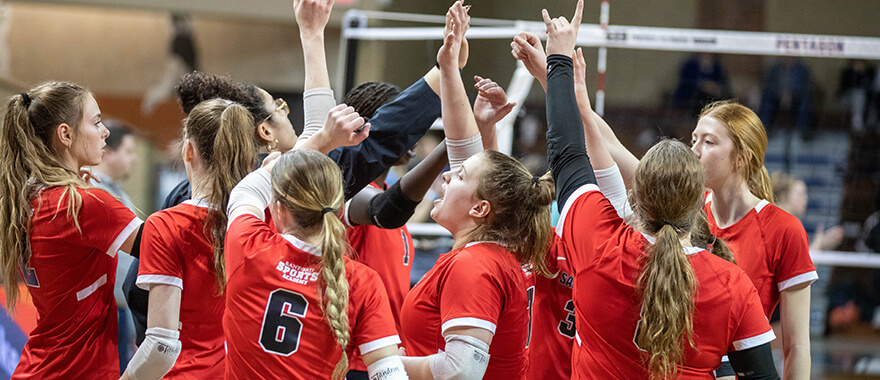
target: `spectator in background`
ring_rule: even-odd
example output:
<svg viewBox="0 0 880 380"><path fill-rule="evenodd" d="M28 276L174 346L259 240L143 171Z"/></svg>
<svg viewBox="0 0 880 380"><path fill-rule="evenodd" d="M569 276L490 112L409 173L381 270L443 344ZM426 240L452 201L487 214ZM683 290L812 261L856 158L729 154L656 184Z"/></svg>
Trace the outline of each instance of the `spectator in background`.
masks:
<svg viewBox="0 0 880 380"><path fill-rule="evenodd" d="M682 110L691 116L696 116L705 105L714 101L729 98L731 93L726 71L721 64L718 54L699 53L693 55L683 63L679 73L679 82L673 97L673 105L678 109Z"/></svg>
<svg viewBox="0 0 880 380"><path fill-rule="evenodd" d="M774 205L802 220L807 210L808 202L808 196L807 187L804 181L779 171L777 171L771 174L771 181L773 189L774 199ZM811 237L810 248L811 251L822 251L835 249L841 242L843 238L843 229L839 226L835 226L826 230L823 225L819 225Z"/></svg>
<svg viewBox="0 0 880 380"><path fill-rule="evenodd" d="M761 103L758 114L763 123L768 130L781 126L796 126L802 136L807 136L810 132L810 120L811 104L809 94L811 79L810 71L798 57L783 57L771 67L764 79L764 87L762 92Z"/></svg>
<svg viewBox="0 0 880 380"><path fill-rule="evenodd" d="M135 136L130 128L115 120L110 120L103 122L111 133L105 140L106 144L101 163L91 169L92 184L107 191L121 202L133 212L138 213L130 197L123 191L121 182L129 176L137 159ZM122 289L123 281L116 280L114 291L114 295L116 299L118 315L119 339L118 346L120 365L120 371L123 372L134 353L134 327ZM117 279L123 279L134 261L133 257L126 252L120 251L117 269Z"/></svg>
<svg viewBox="0 0 880 380"><path fill-rule="evenodd" d="M875 75L875 69L867 64L866 60L858 60L852 59L847 61L847 64L841 72L839 88L838 87L837 95L842 108L849 112L851 117L851 127L854 132L861 133L865 131L865 119L867 111L866 107L868 99L873 83Z"/></svg>

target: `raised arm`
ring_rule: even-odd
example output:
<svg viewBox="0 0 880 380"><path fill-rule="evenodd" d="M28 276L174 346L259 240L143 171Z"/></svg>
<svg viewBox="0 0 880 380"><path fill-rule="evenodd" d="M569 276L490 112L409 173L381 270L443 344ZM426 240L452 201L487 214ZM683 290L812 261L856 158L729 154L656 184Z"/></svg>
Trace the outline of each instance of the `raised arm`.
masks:
<svg viewBox="0 0 880 380"><path fill-rule="evenodd" d="M606 149L617 164L626 184L627 188L631 187L631 178L639 161L618 139L608 124L597 114L588 107L580 107L582 122L586 125L587 119L592 118L597 126L602 140L605 144ZM534 34L522 32L515 37L511 44L511 54L523 63L529 71L542 85L547 92L547 64L545 52L541 46L540 39ZM578 100L579 105L583 102L579 93ZM588 96L583 98L589 104Z"/></svg>
<svg viewBox="0 0 880 380"><path fill-rule="evenodd" d="M547 92L546 101L548 128L547 136L548 144L548 155L551 171L556 183L557 199L560 205L565 205L568 198L576 189L586 184L596 184L595 178L584 143L584 133L574 90L572 58L583 7L583 0L579 0L576 11L571 23L563 17L551 19L545 9L541 12L548 30L547 57Z"/></svg>
<svg viewBox="0 0 880 380"><path fill-rule="evenodd" d="M300 37L303 49L305 74L303 100L304 116L304 128L297 141L297 145L305 142L323 126L330 109L336 105L333 92L331 88L327 66L324 41L324 31L329 20L334 0L293 0L293 7L300 33Z"/></svg>
<svg viewBox="0 0 880 380"><path fill-rule="evenodd" d="M442 116L447 142L450 164L453 170L469 157L483 150L480 132L473 114L458 67L458 59L469 18L466 8L458 1L448 10L446 28L449 32L445 36L443 45L438 52L437 61L440 68L441 102Z"/></svg>

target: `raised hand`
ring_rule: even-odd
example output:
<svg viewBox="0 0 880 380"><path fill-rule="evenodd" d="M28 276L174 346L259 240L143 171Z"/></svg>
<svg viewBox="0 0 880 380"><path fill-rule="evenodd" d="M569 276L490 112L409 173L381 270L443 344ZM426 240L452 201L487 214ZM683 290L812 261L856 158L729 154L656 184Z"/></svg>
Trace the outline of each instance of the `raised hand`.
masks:
<svg viewBox="0 0 880 380"><path fill-rule="evenodd" d="M464 28L462 31L462 39L458 59L458 66L460 69L465 67L467 63L469 55L469 45L467 40L464 36L469 28L470 24L470 17L468 13L472 5L462 5L465 11L465 17L462 21ZM452 20L453 16L451 12L447 12L446 17L446 23L444 27L444 34L443 32L444 39L451 32ZM455 7L455 3L450 9L450 11Z"/></svg>
<svg viewBox="0 0 880 380"><path fill-rule="evenodd" d="M538 36L525 32L520 32L513 40L510 45L513 57L523 62L530 74L541 83L542 87L546 90L546 55L540 40Z"/></svg>
<svg viewBox="0 0 880 380"><path fill-rule="evenodd" d="M446 18L446 24L444 28L444 45L438 50L437 62L440 66L441 70L451 69L459 69L461 54L463 48L464 34L468 27L469 21L467 10L463 5L461 0L454 3L448 10ZM467 59L467 53L465 53L465 63Z"/></svg>
<svg viewBox="0 0 880 380"><path fill-rule="evenodd" d="M353 146L358 144L368 137L370 126L353 108L344 104L340 104L330 109L324 127L303 144L300 148L317 150L325 154L340 146Z"/></svg>
<svg viewBox="0 0 880 380"><path fill-rule="evenodd" d="M505 92L498 84L490 79L476 76L473 78L477 83L473 86L478 90L478 94L474 103L474 113L477 123L481 130L488 125L494 125L510 113L513 108L516 104L515 102L508 102Z"/></svg>
<svg viewBox="0 0 880 380"><path fill-rule="evenodd" d="M583 11L583 0L578 0L575 13L570 22L563 16L551 19L546 9L542 9L542 15L547 31L548 38L547 45L547 55L558 54L566 55L572 57L577 40L578 33Z"/></svg>
<svg viewBox="0 0 880 380"><path fill-rule="evenodd" d="M573 58L574 64L573 70L574 78L575 93L579 107L582 109L582 114L586 112L591 115L592 111L590 104L588 89L586 85L586 64L581 47L577 48Z"/></svg>
<svg viewBox="0 0 880 380"><path fill-rule="evenodd" d="M331 11L335 0L293 0L293 6L297 23L300 29L301 33L308 32L318 32L323 33L323 31L329 21Z"/></svg>

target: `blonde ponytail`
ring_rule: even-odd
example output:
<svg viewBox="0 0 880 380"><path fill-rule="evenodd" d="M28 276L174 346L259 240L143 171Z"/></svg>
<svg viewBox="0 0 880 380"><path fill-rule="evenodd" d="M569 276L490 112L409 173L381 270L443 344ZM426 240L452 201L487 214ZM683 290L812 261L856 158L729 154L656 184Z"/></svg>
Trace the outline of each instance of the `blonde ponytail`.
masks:
<svg viewBox="0 0 880 380"><path fill-rule="evenodd" d="M674 378L684 355L686 341L693 347L693 318L697 285L697 279L680 242L692 229L701 211L704 181L704 171L698 158L681 142L666 139L652 147L639 163L634 178L632 194L635 214L643 230L656 236L655 244L646 246L643 258L644 263L637 280L637 288L641 298L641 318L638 323L636 341L639 347L648 352L647 369L652 379Z"/></svg>
<svg viewBox="0 0 880 380"><path fill-rule="evenodd" d="M646 250L647 260L638 279L638 286L642 294L642 312L636 339L638 346L649 353L648 368L652 378L661 379L673 378L677 371L677 365L682 359L684 354L683 337L693 346L693 317L697 284L697 280L679 241L680 232L670 224L665 224L657 234L657 239L654 245Z"/></svg>
<svg viewBox="0 0 880 380"><path fill-rule="evenodd" d="M323 312L330 328L342 350L342 354L333 372L333 379L343 379L348 370L348 358L346 350L350 342L350 327L348 314L349 296L349 288L343 256L349 251L345 227L336 215L344 203L344 197L341 172L336 164L326 156L311 150L296 150L280 155L272 171L272 195L294 218L301 233L305 236L318 236L322 254L321 271L323 302Z"/></svg>
<svg viewBox="0 0 880 380"><path fill-rule="evenodd" d="M256 150L252 138L254 126L250 112L241 105L222 99L214 99L200 103L191 110L185 126L185 135L198 148L200 156L207 169L206 177L210 186L206 201L212 206L207 211L204 227L214 250L213 258L215 277L220 295L225 291L226 281L224 251L224 244L227 222L226 210L230 193L233 187L252 170L256 159Z"/></svg>

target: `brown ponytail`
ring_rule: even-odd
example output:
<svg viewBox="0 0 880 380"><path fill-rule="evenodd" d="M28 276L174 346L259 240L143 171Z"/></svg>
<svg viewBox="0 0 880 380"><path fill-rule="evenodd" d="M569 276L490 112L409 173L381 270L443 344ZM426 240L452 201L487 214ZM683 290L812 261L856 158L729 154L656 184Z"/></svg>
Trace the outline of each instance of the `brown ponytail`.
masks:
<svg viewBox="0 0 880 380"><path fill-rule="evenodd" d="M716 119L725 125L730 136L734 143L734 157L736 165L752 194L759 198L773 202L772 184L764 162L768 141L766 131L759 117L750 109L738 103L727 100L714 102L706 106L700 113L700 118L711 117Z"/></svg>
<svg viewBox="0 0 880 380"><path fill-rule="evenodd" d="M550 204L555 197L555 186L550 172L538 177L533 177L521 163L513 158L497 151L487 150L481 153L485 161L476 192L477 197L488 201L491 206L489 214L485 219L470 235L469 241L494 241L504 245L523 265L530 263L535 272L548 277L554 276L547 267L546 256L551 236L550 223Z"/></svg>
<svg viewBox="0 0 880 380"><path fill-rule="evenodd" d="M210 205L205 220L205 226L214 250L214 271L220 295L225 290L226 282L224 252L224 244L227 222L226 210L230 193L233 187L252 170L256 159L256 151L252 138L254 126L250 112L241 105L222 99L213 99L199 104L192 109L185 125L185 135L197 146L201 158L207 169L207 201Z"/></svg>
<svg viewBox="0 0 880 380"><path fill-rule="evenodd" d="M68 204L67 218L80 230L78 215L83 201L76 189L88 187L76 172L63 167L52 147L54 132L59 125L64 123L77 129L82 122L85 100L91 95L89 91L75 84L60 82L49 82L40 85L21 95L14 95L8 99L0 133L0 187L0 266L7 300L6 305L9 315L14 312L19 293L17 281L20 267L29 263L31 251L29 231L31 219L31 199L36 196L39 189L51 187L63 187Z"/></svg>
<svg viewBox="0 0 880 380"><path fill-rule="evenodd" d="M279 157L272 171L272 189L273 199L277 200L295 219L302 236L320 236L322 257L321 274L323 285L323 310L331 331L342 349L342 354L334 370L332 379L342 379L348 371L348 360L346 349L350 341L350 329L348 316L349 290L343 257L349 250L347 243L346 230L337 215L344 202L344 197L341 172L336 164L326 156L311 150L294 150L286 153Z"/></svg>
<svg viewBox="0 0 880 380"><path fill-rule="evenodd" d="M643 258L644 264L636 282L641 296L641 317L635 342L650 355L647 361L648 371L653 379L673 378L684 355L684 340L693 346L693 318L697 285L696 277L679 241L690 231L696 217L701 211L704 177L702 166L699 161L684 144L671 140L664 140L652 147L637 166L633 184L634 211L645 231L656 236L655 243L646 247Z"/></svg>

